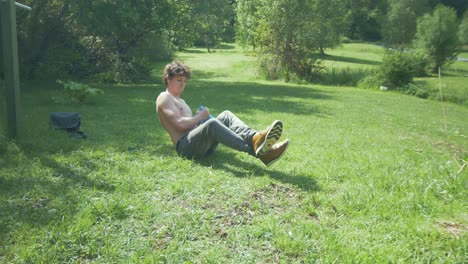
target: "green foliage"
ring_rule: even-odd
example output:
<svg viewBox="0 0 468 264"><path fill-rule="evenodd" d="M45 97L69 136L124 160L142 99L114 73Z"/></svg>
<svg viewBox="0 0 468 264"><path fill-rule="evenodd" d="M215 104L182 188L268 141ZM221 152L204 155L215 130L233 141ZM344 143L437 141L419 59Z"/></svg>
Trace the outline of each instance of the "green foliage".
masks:
<svg viewBox="0 0 468 264"><path fill-rule="evenodd" d="M166 11L169 15L168 20L168 29L169 37L174 45L182 49L193 46L196 43L205 46L209 52L212 47L216 46L226 33L230 31L229 27L233 27L232 22L234 19L234 7L230 0L205 0L201 1L182 0L178 1L171 1L170 7Z"/></svg>
<svg viewBox="0 0 468 264"><path fill-rule="evenodd" d="M260 59L261 71L274 78L281 77L288 81L296 78L312 80L321 68L316 53L325 51L324 49L338 46L346 24L345 11L337 0L333 2L319 0L311 1L299 1L283 0L274 2L263 0L257 2L256 13L237 14L241 17L240 22L246 25L239 26L245 30L245 39L260 48L257 53ZM254 30L253 41L251 34ZM239 12L249 8L246 7Z"/></svg>
<svg viewBox="0 0 468 264"><path fill-rule="evenodd" d="M347 11L349 19L350 24L349 31L345 33L349 38L354 40L375 41L380 40L382 36L382 17L384 17L388 5L387 1L374 1L371 5L368 0L346 0Z"/></svg>
<svg viewBox="0 0 468 264"><path fill-rule="evenodd" d="M202 40L208 49L217 44L233 26L234 14L232 1L224 0L187 1L155 0L127 1L128 0L90 1L26 0L25 4L32 6L32 12L18 14L18 39L20 54L21 76L25 79L42 79L71 78L88 79L109 82L134 82L144 80L149 74L150 69L148 65L156 60L166 60L173 55L174 47L182 48L191 46L198 40Z"/></svg>
<svg viewBox="0 0 468 264"><path fill-rule="evenodd" d="M428 58L421 51L408 52L396 50L386 50L381 64L376 72L372 72L363 78L358 82L358 86L365 88L373 88L375 89L384 86L390 89L400 89L405 90L411 88L410 94L414 94L415 87L411 86L414 77L426 76L428 68L429 62Z"/></svg>
<svg viewBox="0 0 468 264"><path fill-rule="evenodd" d="M313 49L317 48L321 54L324 54L326 49L334 48L340 45L342 38L349 30L349 25L350 15L345 8L345 0L336 0L332 1L324 0L313 0L311 7L311 14L304 13L303 20L306 25L303 32L297 38L303 38L299 41L305 44L309 49Z"/></svg>
<svg viewBox="0 0 468 264"><path fill-rule="evenodd" d="M396 51L388 50L384 56L383 61L380 67L378 75L383 79L383 84L393 89L400 87L412 82L414 77L413 68L414 70L413 62L411 58L413 56L409 56L405 53L400 51Z"/></svg>
<svg viewBox="0 0 468 264"><path fill-rule="evenodd" d="M442 5L438 5L435 9L432 14L427 14L418 19L416 36L414 42L415 47L424 51L428 54L431 60L433 72L437 72L438 68L453 62L453 58L455 58L457 49L460 43L457 35L458 31L458 23L455 10L451 8Z"/></svg>
<svg viewBox="0 0 468 264"><path fill-rule="evenodd" d="M113 82L126 82L142 80L144 75L149 74L148 60L171 57L171 50L167 48L157 49L158 56L150 56L133 51L139 49L148 51L148 44L155 44L149 40L157 34L164 43L159 43L153 47L171 47L170 40L167 35L170 30L168 7L169 3L165 0L131 2L122 0L100 1L55 1L38 0L24 2L32 7L32 12L18 12L18 41L20 53L20 66L22 79L49 79L62 78L97 79ZM95 76L108 76L104 78Z"/></svg>
<svg viewBox="0 0 468 264"><path fill-rule="evenodd" d="M429 8L428 0L389 0L389 10L384 18L382 30L383 38L387 44L402 48L408 46L413 39L416 31L416 22L417 18L427 12Z"/></svg>
<svg viewBox="0 0 468 264"><path fill-rule="evenodd" d="M256 15L260 6L260 0L238 0L236 3L236 41L244 47L250 46L254 49L256 48L257 36L256 30L259 25L259 20Z"/></svg>
<svg viewBox="0 0 468 264"><path fill-rule="evenodd" d="M385 84L382 78L377 74L371 74L364 77L360 80L358 81L357 86L361 88L368 89L378 89Z"/></svg>
<svg viewBox="0 0 468 264"><path fill-rule="evenodd" d="M348 68L327 68L322 72L318 74L318 79L317 81L321 84L327 85L346 86L355 86L362 80L367 77L375 74L375 70L367 69L360 69L352 68L346 67Z"/></svg>
<svg viewBox="0 0 468 264"><path fill-rule="evenodd" d="M411 62L412 66L412 72L414 77L423 77L428 76L431 70L431 61L430 57L425 50L414 50L406 53L406 55Z"/></svg>
<svg viewBox="0 0 468 264"><path fill-rule="evenodd" d="M51 80L59 78L75 78L84 76L80 68L79 64L82 59L81 55L78 51L65 46L59 43L54 43L52 48L44 52L43 57L40 62L36 63L37 68L30 73L32 74L28 77L38 80Z"/></svg>
<svg viewBox="0 0 468 264"><path fill-rule="evenodd" d="M417 97L426 99L427 98L431 95L427 88L426 88L414 83L409 83L400 88L405 94L412 95Z"/></svg>
<svg viewBox="0 0 468 264"><path fill-rule="evenodd" d="M461 22L459 29L458 36L461 43L461 44L466 45L468 45L468 10L467 10L464 15Z"/></svg>
<svg viewBox="0 0 468 264"><path fill-rule="evenodd" d="M83 103L89 98L93 96L105 94L103 90L97 88L93 88L85 84L80 83L72 81L67 81L57 80L57 83L63 85L65 94L67 95L73 100L79 103Z"/></svg>

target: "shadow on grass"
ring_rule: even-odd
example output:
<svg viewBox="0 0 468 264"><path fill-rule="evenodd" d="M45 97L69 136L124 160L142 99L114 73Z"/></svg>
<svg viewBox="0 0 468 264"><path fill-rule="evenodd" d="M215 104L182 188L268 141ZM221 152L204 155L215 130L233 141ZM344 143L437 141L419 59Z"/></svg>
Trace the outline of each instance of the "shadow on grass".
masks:
<svg viewBox="0 0 468 264"><path fill-rule="evenodd" d="M54 82L46 83L32 83L23 85L22 94L22 124L19 136L15 141L0 142L0 240L8 241L7 237L20 225L47 225L53 222L61 222L64 216L69 223L79 211L84 198L82 193L87 190L109 193L115 192L116 188L108 173L102 174L98 172L104 165L113 168L112 157L113 153L126 153L130 156L136 153L147 152L147 156L174 156L172 143L163 128L158 124L154 110L155 86L136 86L105 88L105 95L94 99L91 104L55 103L50 101L51 96L59 96ZM85 140L71 138L59 131L52 130L48 123L48 113L57 111L79 112L81 116L81 128L89 137Z"/></svg>
<svg viewBox="0 0 468 264"><path fill-rule="evenodd" d="M235 45L233 45L228 43L224 43L214 47L210 47L210 49L212 53L216 53L216 50L227 50L232 50L236 48ZM183 53L187 53L198 54L208 53L208 51L206 47L202 46L199 46L194 49L185 49L184 48Z"/></svg>
<svg viewBox="0 0 468 264"><path fill-rule="evenodd" d="M203 166L209 166L215 169L222 170L241 178L258 177L266 175L271 178L284 183L294 185L305 191L318 192L320 189L317 182L309 175L299 175L294 172L292 173L288 173L274 169L276 167L281 168L281 160L269 167L264 166L259 160L257 164L253 164L234 157L232 153L224 151L221 149L217 149L212 155L197 162L199 164Z"/></svg>
<svg viewBox="0 0 468 264"><path fill-rule="evenodd" d="M191 73L192 77L194 80L194 82L198 82L201 79L224 78L230 77L229 76L227 73L211 72L196 70L192 70ZM192 81L190 81L188 85L189 86Z"/></svg>
<svg viewBox="0 0 468 264"><path fill-rule="evenodd" d="M227 43L223 43L218 45L214 48L217 49L228 50L235 49L235 46L232 44Z"/></svg>
<svg viewBox="0 0 468 264"><path fill-rule="evenodd" d="M360 64L373 65L380 65L381 63L377 61L361 59L357 58L341 56L327 55L322 55L318 58L325 60L336 61L343 62Z"/></svg>
<svg viewBox="0 0 468 264"><path fill-rule="evenodd" d="M205 49L206 50L194 49L184 49L183 51L184 53L188 53L199 54L207 53L209 52Z"/></svg>
<svg viewBox="0 0 468 264"><path fill-rule="evenodd" d="M96 164L89 160L87 162L87 169L75 167L60 162L41 154L36 154L32 157L27 157L28 162L23 159L9 160L8 167L23 167L18 171L24 171L24 174L14 175L0 175L0 239L3 241L9 241L7 237L19 226L36 226L47 225L53 222L63 222L65 217L67 221L73 222L73 216L79 211L79 205L83 200L80 194L80 190L87 189L91 189L100 192L114 192L115 186L110 182L89 176ZM40 170L39 175L33 175Z"/></svg>
<svg viewBox="0 0 468 264"><path fill-rule="evenodd" d="M445 77L468 77L468 70L463 69L449 68L448 70L443 73L442 78Z"/></svg>
<svg viewBox="0 0 468 264"><path fill-rule="evenodd" d="M187 85L184 93L186 102L190 104L196 104L191 106L193 108L200 104L207 106L211 109L213 113L229 110L235 113L251 113L257 111L264 111L268 113L303 115L313 115L326 116L327 112L310 102L314 100L328 100L333 98L332 93L321 91L314 89L309 86L296 86L277 84L264 84L245 82L223 82L201 81L194 81Z"/></svg>

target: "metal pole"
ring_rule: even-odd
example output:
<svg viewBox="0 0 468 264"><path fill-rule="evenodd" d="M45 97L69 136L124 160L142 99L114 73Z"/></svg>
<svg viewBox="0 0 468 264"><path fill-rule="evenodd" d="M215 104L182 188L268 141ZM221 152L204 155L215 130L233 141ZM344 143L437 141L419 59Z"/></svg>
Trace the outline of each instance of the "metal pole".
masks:
<svg viewBox="0 0 468 264"><path fill-rule="evenodd" d="M31 7L24 5L20 3L15 2L15 6L20 8L25 9L29 11L33 10L31 8Z"/></svg>
<svg viewBox="0 0 468 264"><path fill-rule="evenodd" d="M2 34L3 57L5 81L6 87L6 108L7 116L8 136L13 139L17 136L20 120L20 100L19 77L17 42L16 19L15 4L14 0L2 0L0 7Z"/></svg>

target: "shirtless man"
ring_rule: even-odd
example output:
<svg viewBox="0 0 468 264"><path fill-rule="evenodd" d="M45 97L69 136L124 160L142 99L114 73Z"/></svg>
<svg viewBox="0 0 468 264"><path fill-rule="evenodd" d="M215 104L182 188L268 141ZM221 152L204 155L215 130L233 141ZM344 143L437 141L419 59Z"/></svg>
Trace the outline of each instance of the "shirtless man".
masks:
<svg viewBox="0 0 468 264"><path fill-rule="evenodd" d="M175 61L165 66L164 72L164 82L166 86L166 91L160 93L156 100L156 111L160 122L167 131L170 136L178 154L183 157L198 159L202 158L212 153L219 143L239 151L245 152L260 159L265 165L269 166L279 159L285 152L290 142L289 138L276 144L281 135L283 126L281 121L276 120L266 129L259 132L251 128L229 111L225 111L215 118L211 116L208 108L198 110L194 116L191 109L184 100L180 97L184 90L187 80L191 77L189 67L181 62Z"/></svg>

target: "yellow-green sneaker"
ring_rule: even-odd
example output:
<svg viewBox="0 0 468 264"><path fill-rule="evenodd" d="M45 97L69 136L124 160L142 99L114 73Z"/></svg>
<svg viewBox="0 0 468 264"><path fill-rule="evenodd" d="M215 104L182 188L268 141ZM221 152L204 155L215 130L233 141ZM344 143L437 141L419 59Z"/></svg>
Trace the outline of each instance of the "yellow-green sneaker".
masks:
<svg viewBox="0 0 468 264"><path fill-rule="evenodd" d="M277 141L281 136L283 126L281 121L277 120L275 120L268 128L259 132L253 136L252 141L253 148L257 156L262 155L268 152L270 149Z"/></svg>
<svg viewBox="0 0 468 264"><path fill-rule="evenodd" d="M258 156L258 157L266 166L270 166L271 165L282 157L282 156L286 151L289 145L291 139L287 139L283 141L275 144L274 144L268 152L264 154Z"/></svg>

